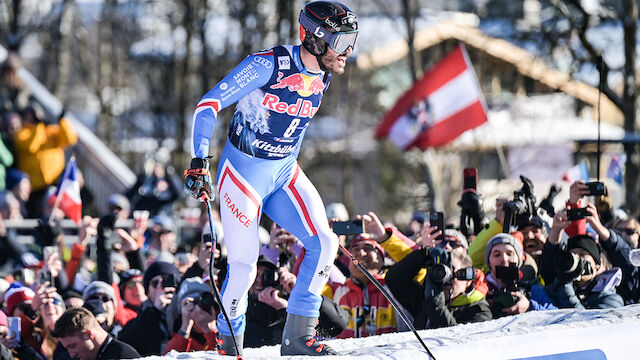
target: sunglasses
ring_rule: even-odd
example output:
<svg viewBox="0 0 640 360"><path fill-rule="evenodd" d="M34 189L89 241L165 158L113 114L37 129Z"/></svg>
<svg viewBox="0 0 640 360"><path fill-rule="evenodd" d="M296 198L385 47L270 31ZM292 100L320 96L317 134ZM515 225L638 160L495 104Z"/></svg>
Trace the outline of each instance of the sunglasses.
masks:
<svg viewBox="0 0 640 360"><path fill-rule="evenodd" d="M630 236L637 233L638 232L634 229L626 228L622 229L616 229L619 231L626 234L626 235Z"/></svg>
<svg viewBox="0 0 640 360"><path fill-rule="evenodd" d="M454 248L462 247L464 246L460 243L454 240L443 240L443 241L437 244L436 247L441 248L445 248L447 244L449 244L451 248L456 249Z"/></svg>
<svg viewBox="0 0 640 360"><path fill-rule="evenodd" d="M103 302L107 302L113 300L107 295L94 295L90 297L86 300L92 300L96 299L101 301Z"/></svg>
<svg viewBox="0 0 640 360"><path fill-rule="evenodd" d="M327 30L320 27L312 20L305 15L304 12L300 12L299 23L306 29L315 29L313 34L327 43L329 47L338 53L341 54L345 53L349 47L354 48L358 33L358 29L353 31L332 33Z"/></svg>

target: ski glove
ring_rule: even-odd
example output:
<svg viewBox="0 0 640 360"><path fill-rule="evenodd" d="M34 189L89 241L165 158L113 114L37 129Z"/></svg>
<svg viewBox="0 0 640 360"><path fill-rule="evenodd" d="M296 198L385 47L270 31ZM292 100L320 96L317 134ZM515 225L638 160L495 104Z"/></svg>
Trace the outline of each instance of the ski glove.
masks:
<svg viewBox="0 0 640 360"><path fill-rule="evenodd" d="M197 158L193 158L190 165L190 169L185 170L184 174L185 176L185 186L184 184L185 191L188 195L196 199L201 200L204 196L209 200L214 200L214 196L212 188L212 184L210 174L208 168L208 161L205 159Z"/></svg>

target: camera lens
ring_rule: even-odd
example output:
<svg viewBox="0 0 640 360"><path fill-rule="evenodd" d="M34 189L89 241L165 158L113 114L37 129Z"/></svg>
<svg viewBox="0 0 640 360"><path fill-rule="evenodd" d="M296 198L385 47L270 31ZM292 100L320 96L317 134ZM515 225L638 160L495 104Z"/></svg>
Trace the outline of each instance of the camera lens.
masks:
<svg viewBox="0 0 640 360"><path fill-rule="evenodd" d="M196 300L196 304L204 310L208 312L210 312L212 307L214 303L214 299L213 295L209 292L202 292L198 298Z"/></svg>
<svg viewBox="0 0 640 360"><path fill-rule="evenodd" d="M445 283L449 282L452 278L452 270L448 266L441 264L436 264L431 267L428 271L429 276L432 281L440 283Z"/></svg>

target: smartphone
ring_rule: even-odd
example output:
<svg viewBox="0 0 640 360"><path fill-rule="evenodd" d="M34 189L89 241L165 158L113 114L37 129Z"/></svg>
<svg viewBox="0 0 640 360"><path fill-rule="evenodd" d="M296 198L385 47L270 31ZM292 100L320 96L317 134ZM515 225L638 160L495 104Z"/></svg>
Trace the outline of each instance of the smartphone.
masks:
<svg viewBox="0 0 640 360"><path fill-rule="evenodd" d="M585 184L588 186L589 190L589 195L592 196L606 196L607 194L607 189L604 183L602 182L589 182Z"/></svg>
<svg viewBox="0 0 640 360"><path fill-rule="evenodd" d="M477 169L475 168L465 168L463 171L463 190L467 189L471 189L476 190L477 188Z"/></svg>
<svg viewBox="0 0 640 360"><path fill-rule="evenodd" d="M348 220L346 221L341 221L332 223L332 229L335 234L340 235L351 235L360 234L364 232L364 220Z"/></svg>
<svg viewBox="0 0 640 360"><path fill-rule="evenodd" d="M51 283L50 284L50 286L55 286L54 281L52 275L50 271L46 270L47 271L42 271L39 273L38 280L39 284L43 285L44 284L47 282Z"/></svg>
<svg viewBox="0 0 640 360"><path fill-rule="evenodd" d="M7 335L14 338L19 341L20 341L20 330L21 326L20 317L7 317L8 333Z"/></svg>
<svg viewBox="0 0 640 360"><path fill-rule="evenodd" d="M444 240L445 224L443 212L431 212L430 215L430 224L431 226L435 226L437 227L436 231L440 230L441 234L436 237L435 240L442 241Z"/></svg>
<svg viewBox="0 0 640 360"><path fill-rule="evenodd" d="M579 220L584 218L588 216L590 216L590 214L587 210L587 208L573 208L575 209L571 209L567 210L567 219L571 221Z"/></svg>
<svg viewBox="0 0 640 360"><path fill-rule="evenodd" d="M58 247L56 246L44 246L42 251L43 253L43 259L45 264L46 264L53 254L57 254L58 252Z"/></svg>
<svg viewBox="0 0 640 360"><path fill-rule="evenodd" d="M174 276L173 274L166 274L162 276L163 281L162 282L163 289L164 288L172 287L175 288L176 286Z"/></svg>

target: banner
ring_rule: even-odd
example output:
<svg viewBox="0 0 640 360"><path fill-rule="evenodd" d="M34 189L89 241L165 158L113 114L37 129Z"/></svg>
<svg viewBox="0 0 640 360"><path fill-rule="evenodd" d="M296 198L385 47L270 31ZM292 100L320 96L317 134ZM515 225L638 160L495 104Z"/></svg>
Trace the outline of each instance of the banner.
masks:
<svg viewBox="0 0 640 360"><path fill-rule="evenodd" d="M464 45L460 44L433 67L402 96L385 116L376 129L375 134L376 138L386 137L397 146L405 150L415 146L421 149L446 145L467 130L477 127L487 121L486 108L481 91Z"/></svg>

